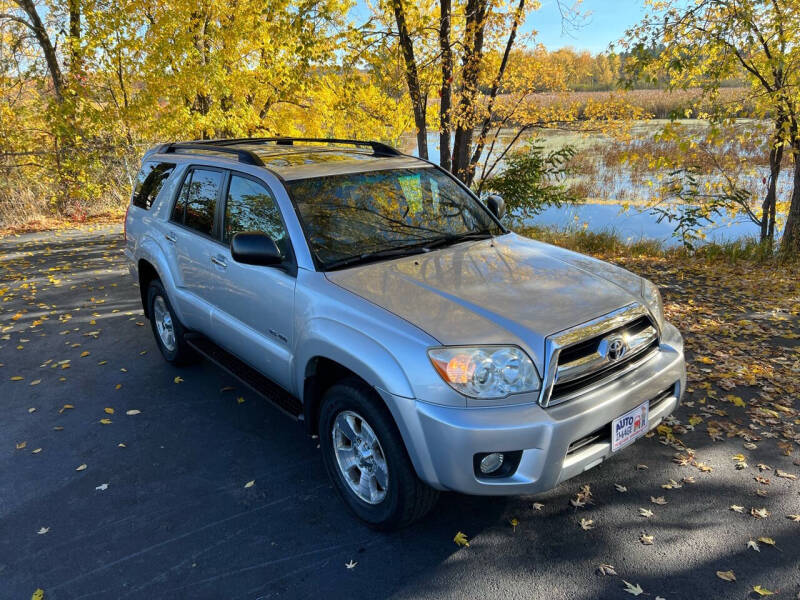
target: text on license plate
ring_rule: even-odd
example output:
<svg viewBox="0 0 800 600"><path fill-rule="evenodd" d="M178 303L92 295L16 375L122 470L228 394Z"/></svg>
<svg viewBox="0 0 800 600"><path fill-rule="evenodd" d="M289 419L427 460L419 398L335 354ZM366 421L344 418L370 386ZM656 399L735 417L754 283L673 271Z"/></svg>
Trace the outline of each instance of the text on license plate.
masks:
<svg viewBox="0 0 800 600"><path fill-rule="evenodd" d="M643 404L616 419L612 423L612 451L616 451L630 443L645 433L648 429L648 408L649 402L644 402Z"/></svg>

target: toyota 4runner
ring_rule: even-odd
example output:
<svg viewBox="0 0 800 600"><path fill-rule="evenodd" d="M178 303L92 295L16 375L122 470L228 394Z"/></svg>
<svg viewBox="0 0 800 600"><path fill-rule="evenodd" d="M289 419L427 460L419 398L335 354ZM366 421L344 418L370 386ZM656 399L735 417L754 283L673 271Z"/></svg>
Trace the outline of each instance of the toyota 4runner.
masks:
<svg viewBox="0 0 800 600"><path fill-rule="evenodd" d="M318 435L323 462L337 492L358 516L375 527L387 529L409 524L431 510L440 489L485 495L532 494L544 491L597 465L656 426L677 407L685 388L683 345L678 329L665 321L660 293L652 283L614 265L516 235L501 224L505 204L495 195L483 202L449 173L434 165L372 141L260 138L164 144L146 153L126 218L126 255L139 284L143 306L164 359L179 365L201 355L215 361Z"/></svg>

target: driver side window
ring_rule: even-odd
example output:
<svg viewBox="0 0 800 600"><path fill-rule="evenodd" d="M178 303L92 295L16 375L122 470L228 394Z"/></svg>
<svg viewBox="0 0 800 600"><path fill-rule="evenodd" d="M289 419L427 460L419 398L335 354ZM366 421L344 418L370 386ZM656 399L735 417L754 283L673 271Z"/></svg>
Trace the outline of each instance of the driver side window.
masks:
<svg viewBox="0 0 800 600"><path fill-rule="evenodd" d="M251 179L232 174L230 180L226 199L223 238L223 242L228 244L236 233L247 231L257 231L269 235L277 245L284 257L288 256L288 236L282 220L278 206L272 193L263 185Z"/></svg>

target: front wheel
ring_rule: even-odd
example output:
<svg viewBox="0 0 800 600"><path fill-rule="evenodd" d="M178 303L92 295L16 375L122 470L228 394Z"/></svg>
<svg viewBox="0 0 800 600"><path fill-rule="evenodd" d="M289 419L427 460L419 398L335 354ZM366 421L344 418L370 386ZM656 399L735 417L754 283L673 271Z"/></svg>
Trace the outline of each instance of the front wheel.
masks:
<svg viewBox="0 0 800 600"><path fill-rule="evenodd" d="M320 446L326 470L340 496L355 514L374 528L386 530L402 527L422 518L435 504L439 493L419 480L408 456L400 434L389 412L371 388L358 379L348 379L331 387L323 397L319 421Z"/></svg>

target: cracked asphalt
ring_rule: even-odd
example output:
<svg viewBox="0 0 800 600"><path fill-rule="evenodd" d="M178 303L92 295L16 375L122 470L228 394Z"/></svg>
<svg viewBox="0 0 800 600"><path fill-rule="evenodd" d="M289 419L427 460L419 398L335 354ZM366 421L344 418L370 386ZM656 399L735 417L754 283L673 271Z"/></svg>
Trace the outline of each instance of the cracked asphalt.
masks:
<svg viewBox="0 0 800 600"><path fill-rule="evenodd" d="M314 438L208 361L178 369L163 362L141 311L139 292L124 264L119 226L5 237L0 244L0 599L27 599L39 588L46 599L127 598L216 599L314 598L477 598L628 599L623 580L642 587L642 598L749 598L758 584L786 599L800 595L800 524L786 517L800 512L799 482L775 476L774 468L800 475L800 467L767 442L746 453L749 468L737 471L731 456L743 452L741 438L714 443L698 430L681 437L713 471L705 473L673 462L674 449L653 438L642 440L597 468L538 497L478 498L447 493L427 519L397 533L374 533L349 514L326 479ZM594 503L577 509L568 502L585 484L590 486ZM686 476L695 480L674 490L660 487L670 479L681 482ZM759 552L747 548L748 540L773 538L775 547L759 542ZM458 530L466 534L470 547L458 547L452 540ZM618 575L600 576L599 564L613 565ZM736 582L722 581L715 572L734 570ZM750 515L751 508L766 508L770 516L761 520ZM639 542L642 532L655 537L652 546ZM760 474L771 478L768 487L753 480ZM653 510L652 518L639 517L639 507ZM581 529L580 519L592 519L593 529ZM682 407L675 416L685 423L689 412ZM757 463L770 465L773 471L759 474ZM743 506L742 515L729 509L730 505ZM665 505L650 502L662 495Z"/></svg>

